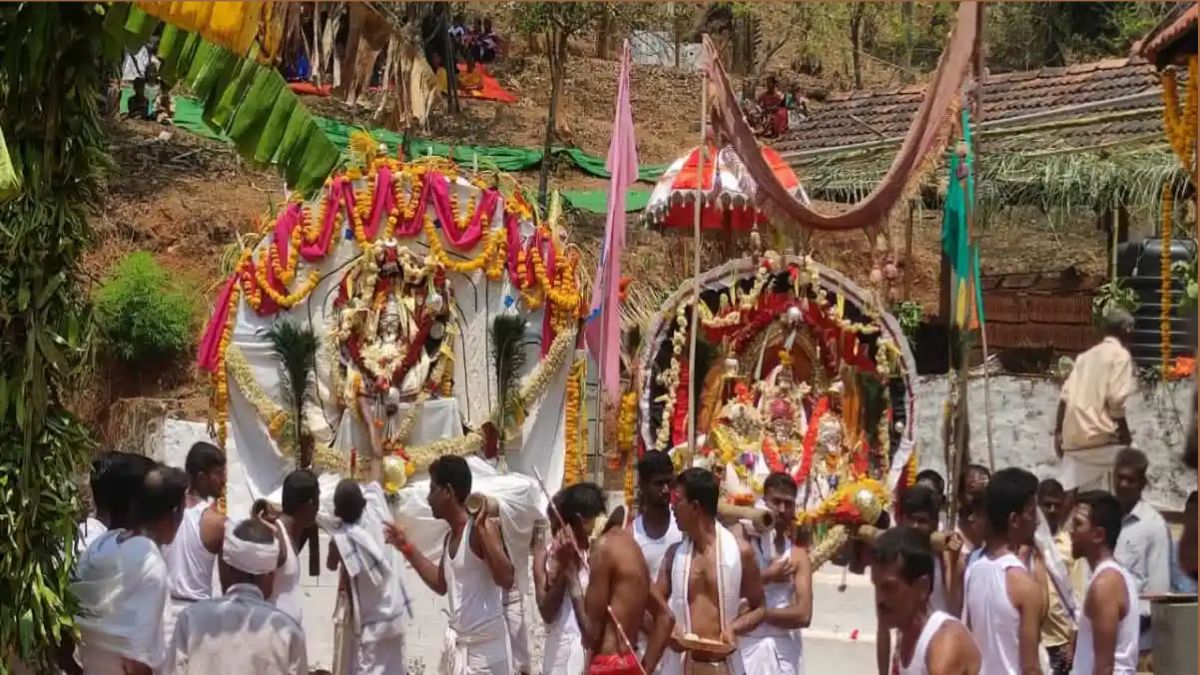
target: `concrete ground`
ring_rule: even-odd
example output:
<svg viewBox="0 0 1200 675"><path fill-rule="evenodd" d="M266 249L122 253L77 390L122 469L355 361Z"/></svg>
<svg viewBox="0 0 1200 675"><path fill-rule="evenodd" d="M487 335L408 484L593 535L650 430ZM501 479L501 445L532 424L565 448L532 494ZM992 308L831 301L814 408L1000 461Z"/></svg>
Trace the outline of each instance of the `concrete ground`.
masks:
<svg viewBox="0 0 1200 675"><path fill-rule="evenodd" d="M812 626L804 632L806 671L810 673L835 672L865 674L874 672L875 624L872 586L866 576L846 575L843 590L841 569L828 564L814 575L814 609ZM446 623L445 600L428 590L410 568L405 566L403 578L414 616L408 623L406 654L410 675L434 675L437 671ZM329 668L332 662L334 638L332 616L336 599L336 575L323 569L319 577L302 577L301 585L304 592L303 625L307 635L310 669ZM535 610L532 593L525 593L524 607L529 633L531 673L541 673L541 657L544 629ZM308 557L302 552L301 563L306 569ZM523 580L522 588L528 588L528 580ZM328 542L323 536L322 552Z"/></svg>

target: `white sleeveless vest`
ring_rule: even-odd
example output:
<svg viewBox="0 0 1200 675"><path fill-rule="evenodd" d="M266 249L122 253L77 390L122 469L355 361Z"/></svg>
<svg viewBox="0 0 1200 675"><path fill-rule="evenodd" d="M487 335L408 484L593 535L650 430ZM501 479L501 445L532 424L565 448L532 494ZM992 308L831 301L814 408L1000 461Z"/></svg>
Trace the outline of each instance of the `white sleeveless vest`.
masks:
<svg viewBox="0 0 1200 675"><path fill-rule="evenodd" d="M967 568L964 584L964 603L963 618L981 652L982 661L980 675L1012 675L1020 672L1019 633L1020 619L1017 609L1012 605L1008 595L1006 577L1008 569L1015 568L1026 569L1018 557L1010 553L993 560L984 555Z"/></svg>
<svg viewBox="0 0 1200 675"><path fill-rule="evenodd" d="M200 524L203 513L212 503L206 500L186 509L172 544L163 550L168 572L171 598L183 600L204 600L212 597L213 577L216 556L205 548L200 535Z"/></svg>
<svg viewBox="0 0 1200 675"><path fill-rule="evenodd" d="M1099 564L1093 573L1088 585L1089 589L1099 573L1107 569L1115 570L1120 574L1125 584L1127 597L1127 614L1118 624L1113 675L1134 675L1137 671L1139 652L1140 622L1138 597L1135 591L1136 583L1131 577L1130 573L1113 560L1109 559ZM1078 635L1074 655L1072 673L1089 674L1093 672L1095 660L1095 649L1093 641L1093 630L1090 619L1081 610L1078 628Z"/></svg>
<svg viewBox="0 0 1200 675"><path fill-rule="evenodd" d="M927 661L929 644L945 622L958 622L952 615L942 611L934 611L927 619L918 638L910 663L906 667L902 664L899 647L895 650L891 672L895 675L927 675L928 671Z"/></svg>

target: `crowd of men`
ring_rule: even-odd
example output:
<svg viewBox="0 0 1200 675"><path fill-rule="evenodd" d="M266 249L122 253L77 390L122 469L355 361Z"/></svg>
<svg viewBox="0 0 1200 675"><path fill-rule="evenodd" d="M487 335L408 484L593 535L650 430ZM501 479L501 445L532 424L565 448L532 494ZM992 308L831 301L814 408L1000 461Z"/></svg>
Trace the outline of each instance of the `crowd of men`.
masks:
<svg viewBox="0 0 1200 675"><path fill-rule="evenodd" d="M530 673L529 649L516 584L517 568L492 509L467 510L473 479L466 459L445 455L431 464L428 502L433 516L449 527L437 558L428 558L395 521L380 483L342 480L335 489L332 518L319 515L320 489L315 474L300 469L285 477L279 512L261 502L241 521L230 520L218 505L226 483L224 453L207 442L194 445L182 471L136 455L113 453L95 460L91 485L96 513L80 524L74 590L79 602L80 643L63 645L59 659L65 672L130 675L157 673L309 673L296 556L318 522L332 540L326 566L340 575L334 670L340 674L405 674L405 624L428 610L412 607L388 548L395 549L429 589L447 598L449 621L438 672L449 675ZM1105 340L1080 356L1063 388L1054 437L1062 463L1060 478L1040 481L1026 469L967 465L950 496L943 476L927 469L900 495L894 526L871 531L843 551L841 563L870 571L876 599L878 675L1132 674L1147 666L1153 642L1148 598L1170 592L1196 594L1196 492L1187 498L1182 538L1174 545L1166 520L1144 499L1149 461L1136 449L1123 411L1134 371L1124 343L1133 319L1120 311L1108 313ZM638 503L631 518L622 510L606 516L604 494L594 483L573 484L557 493L530 543L536 607L547 628L542 673L803 674L802 633L813 617L811 531L796 526L797 483L786 473L773 473L764 480L761 507L773 512L775 526L766 532L718 519L720 484L716 474L698 467L677 472L669 455L651 450L638 463Z"/></svg>
<svg viewBox="0 0 1200 675"><path fill-rule="evenodd" d="M216 505L226 480L224 453L210 444L197 443L181 471L135 455L109 454L94 462L92 483L96 514L81 524L76 582L81 642L64 646L61 662L67 672L136 674L242 672L308 674L307 644L301 625L298 550L318 519L332 538L328 566L339 571L346 623L335 651L337 673L405 673L404 635L411 608L386 549L395 548L431 590L448 598L449 628L437 673L529 673L528 652L521 652L506 596L515 586L516 570L496 517L466 510L473 479L465 459L446 455L430 466L429 503L433 516L449 526L440 557L428 559L395 521L379 484L342 480L333 494L333 518L318 517L319 481L306 469L286 476L279 514L259 503L244 520L229 520ZM1067 491L1054 479L1040 481L1025 469L968 466L961 483L954 521L949 521L942 476L925 470L896 506L897 522L859 550L875 588L879 674L1134 673L1151 648L1149 617L1143 594L1195 590L1196 558L1180 554L1195 545L1195 492L1188 500L1191 516L1179 547L1173 547L1166 521L1142 499L1148 463L1142 452L1126 448L1115 458L1115 491ZM810 533L795 526L797 485L788 474L774 473L764 481L763 504L775 517L774 529L764 532L718 520L719 480L700 467L677 472L668 455L648 451L638 464L639 499L633 516L606 516L604 494L594 483L575 484L554 495L543 527L534 528L532 568L537 609L546 626L543 673L804 673L802 635L813 615ZM1053 554L1038 546L1039 510L1054 540Z"/></svg>

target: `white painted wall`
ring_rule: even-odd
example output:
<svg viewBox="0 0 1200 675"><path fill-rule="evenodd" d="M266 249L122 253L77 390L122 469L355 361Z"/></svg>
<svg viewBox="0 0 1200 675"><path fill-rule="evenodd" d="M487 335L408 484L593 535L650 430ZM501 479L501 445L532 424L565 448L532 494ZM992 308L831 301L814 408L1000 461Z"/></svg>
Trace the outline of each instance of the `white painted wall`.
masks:
<svg viewBox="0 0 1200 675"><path fill-rule="evenodd" d="M1018 466L1027 468L1042 478L1056 476L1058 463L1053 450L1053 433L1060 383L1050 378L994 374L989 380L993 446L997 467ZM1150 460L1148 499L1157 506L1181 510L1187 494L1197 486L1196 472L1185 468L1180 460L1190 415L1191 382L1157 385L1153 390L1139 390L1127 403L1127 418L1136 446L1147 454ZM950 385L948 375L923 377L917 383L917 434L921 468L933 468L945 475L941 435L943 412ZM976 377L969 384L970 446L973 460L986 464L987 448L984 384L983 377Z"/></svg>

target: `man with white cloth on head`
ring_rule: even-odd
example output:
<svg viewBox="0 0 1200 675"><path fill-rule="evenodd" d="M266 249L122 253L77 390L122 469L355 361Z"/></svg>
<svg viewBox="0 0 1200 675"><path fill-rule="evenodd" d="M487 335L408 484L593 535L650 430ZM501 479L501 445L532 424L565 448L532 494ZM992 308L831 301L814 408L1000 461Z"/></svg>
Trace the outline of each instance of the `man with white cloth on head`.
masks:
<svg viewBox="0 0 1200 675"><path fill-rule="evenodd" d="M334 495L334 512L337 522L322 524L332 537L328 565L332 571L341 566L340 584L348 595L352 621L350 630L344 630L339 675L405 675L403 616L408 610L405 595L385 544L385 523L390 523L392 518L384 493L378 481L360 485L352 479L344 479L337 484Z"/></svg>
<svg viewBox="0 0 1200 675"><path fill-rule="evenodd" d="M224 595L218 598L199 601L186 607L177 618L167 662L167 672L173 675L207 675L211 673L270 673L284 675L308 675L305 635L297 622L264 598L273 588L273 578L279 556L279 543L271 526L258 520L248 519L235 526L227 524L218 569Z"/></svg>
<svg viewBox="0 0 1200 675"><path fill-rule="evenodd" d="M147 472L133 501L133 526L129 529L110 529L89 547L79 562L71 589L78 600L80 613L75 618L80 630L79 656L84 675L150 675L163 663L165 638L163 631L164 608L167 602L168 584L166 566L159 549L172 541L182 518L184 497L188 482L185 472L170 467L156 466Z"/></svg>

